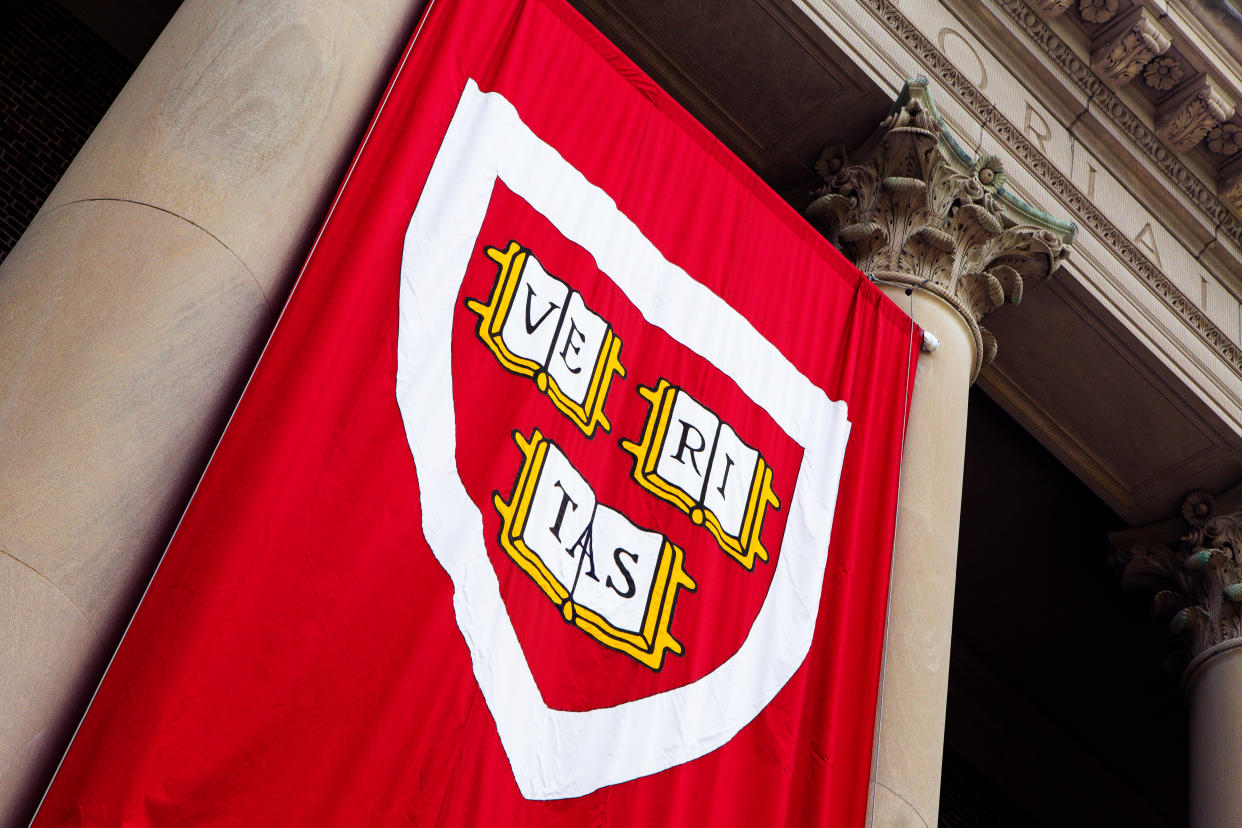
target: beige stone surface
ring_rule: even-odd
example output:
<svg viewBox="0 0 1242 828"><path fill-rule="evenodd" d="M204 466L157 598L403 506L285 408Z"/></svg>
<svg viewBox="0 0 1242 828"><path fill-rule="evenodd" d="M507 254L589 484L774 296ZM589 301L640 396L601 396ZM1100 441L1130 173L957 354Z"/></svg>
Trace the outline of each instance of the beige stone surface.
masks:
<svg viewBox="0 0 1242 828"><path fill-rule="evenodd" d="M1158 358L1087 287L1073 271L1087 259L1088 251L1076 246L1069 263L1040 288L1029 293L1018 308L1002 308L986 320L1002 344L995 363L980 377L979 385L1125 519L1135 525L1176 513L1187 492L1200 487L1220 491L1236 482L1238 454L1232 430L1215 417L1205 415L1193 402L1193 393L1182 378L1165 369ZM1118 411L1134 413L1118 428Z"/></svg>
<svg viewBox="0 0 1242 828"><path fill-rule="evenodd" d="M912 315L917 324L934 334L941 344L934 353L921 355L912 397L903 461L886 644L877 727L875 779L871 826L936 825L938 813L966 426L967 401L974 358L972 338L959 313L934 295L915 292ZM911 311L911 299L899 289L884 289L904 310Z"/></svg>
<svg viewBox="0 0 1242 828"><path fill-rule="evenodd" d="M49 208L83 198L113 197L157 205L209 230L252 269L270 301L279 304L313 237L416 20L417 2L351 3L310 0L257 2L185 2L48 199Z"/></svg>
<svg viewBox="0 0 1242 828"><path fill-rule="evenodd" d="M205 232L168 213L147 206L115 201L86 201L44 212L6 262L0 292L0 415L5 448L0 454L0 478L21 483L0 488L0 548L55 583L99 634L109 637L128 613L134 591L166 539L272 322L272 314L248 268Z"/></svg>
<svg viewBox="0 0 1242 828"><path fill-rule="evenodd" d="M1189 757L1190 787L1190 828L1236 828L1242 824L1242 648L1235 648L1211 658L1195 671L1188 684L1190 746Z"/></svg>
<svg viewBox="0 0 1242 828"><path fill-rule="evenodd" d="M875 787L874 792L873 820L871 824L876 828L931 828L921 814L908 802L899 795L881 784Z"/></svg>
<svg viewBox="0 0 1242 828"><path fill-rule="evenodd" d="M59 753L103 660L114 644L195 482L270 323L270 311L246 266L203 231L161 210L125 202L88 200L43 213L10 255L0 276L0 480L0 564L0 665L0 755L10 761L0 779L0 792L17 820Z"/></svg>
<svg viewBox="0 0 1242 828"><path fill-rule="evenodd" d="M0 720L0 804L0 825L23 824L21 817L31 809L42 793L44 768L59 757L61 748L77 720L60 714L59 692L47 692L47 688L65 688L75 695L84 695L92 687L92 679L78 666L106 656L90 624L70 599L41 573L0 550L0 603L6 619L0 628L0 696L6 701Z"/></svg>
<svg viewBox="0 0 1242 828"><path fill-rule="evenodd" d="M0 699L0 825L24 823L116 639L174 526L346 169L423 4L417 0L361 3L306 0L254 3L187 0L170 23L0 270L0 480Z"/></svg>

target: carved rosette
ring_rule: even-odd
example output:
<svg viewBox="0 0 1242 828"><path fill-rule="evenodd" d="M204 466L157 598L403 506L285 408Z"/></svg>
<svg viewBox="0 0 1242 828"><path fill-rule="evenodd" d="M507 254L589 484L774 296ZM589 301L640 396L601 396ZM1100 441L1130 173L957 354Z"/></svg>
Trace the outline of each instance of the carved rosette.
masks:
<svg viewBox="0 0 1242 828"><path fill-rule="evenodd" d="M1179 61L1172 57L1164 56L1150 62L1144 71L1144 77L1147 85L1159 91L1168 91L1174 88L1181 81L1185 74L1185 69Z"/></svg>
<svg viewBox="0 0 1242 828"><path fill-rule="evenodd" d="M1236 154L1242 149L1242 127L1235 123L1224 123L1214 128L1207 133L1206 140L1207 146L1212 152L1229 156Z"/></svg>
<svg viewBox="0 0 1242 828"><path fill-rule="evenodd" d="M1167 51L1171 45L1170 33L1144 9L1139 9L1137 14L1124 22L1118 21L1119 27L1109 27L1096 42L1092 51L1092 66L1104 80L1117 84L1127 83L1139 74L1153 59Z"/></svg>
<svg viewBox="0 0 1242 828"><path fill-rule="evenodd" d="M1126 588L1155 592L1153 605L1156 613L1169 619L1169 630L1183 642L1189 663L1186 675L1215 652L1242 644L1242 513L1217 514L1213 498L1205 492L1193 492L1186 498L1181 513L1190 530L1177 542L1172 544L1141 542L1117 549L1117 562L1123 565L1122 581Z"/></svg>
<svg viewBox="0 0 1242 828"><path fill-rule="evenodd" d="M1097 23L1103 23L1111 20L1117 12L1119 5L1118 0L1079 0L1079 10L1084 20Z"/></svg>
<svg viewBox="0 0 1242 828"><path fill-rule="evenodd" d="M1005 303L1019 304L1024 291L1044 281L1063 259L1077 227L1042 215L1004 190L1005 174L1000 159L989 154L971 161L946 132L928 93L926 80L908 81L893 110L864 150L865 161L851 165L840 147L827 148L817 169L824 183L805 214L861 270L879 281L906 285L938 294L960 312L975 339L976 355L972 381L996 353L996 340L979 322Z"/></svg>
<svg viewBox="0 0 1242 828"><path fill-rule="evenodd" d="M1173 149L1179 152L1186 152L1195 146L1212 130L1231 118L1235 110L1235 103L1226 97L1210 79L1206 80L1163 108L1156 122L1157 134Z"/></svg>

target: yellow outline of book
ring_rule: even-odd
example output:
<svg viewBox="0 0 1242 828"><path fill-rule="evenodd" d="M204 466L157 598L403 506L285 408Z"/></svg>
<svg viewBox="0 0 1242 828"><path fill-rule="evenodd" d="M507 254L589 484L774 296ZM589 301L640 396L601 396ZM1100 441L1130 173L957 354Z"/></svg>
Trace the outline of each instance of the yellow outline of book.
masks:
<svg viewBox="0 0 1242 828"><path fill-rule="evenodd" d="M502 329L511 309L524 266L531 251L512 240L505 250L487 246L484 251L498 266L497 278L487 304L475 299L466 299L466 307L481 318L476 331L478 337L492 352L504 368L519 375L534 378L541 393L545 393L557 408L572 420L587 437L592 437L597 425L610 432L611 424L603 410L613 377L623 377L627 374L619 358L622 343L609 323L595 364L584 403L580 405L565 395L553 377L549 375L545 364L513 353L503 341Z"/></svg>
<svg viewBox="0 0 1242 828"><path fill-rule="evenodd" d="M582 604L571 601L569 591L548 568L540 556L525 543L521 536L526 526L538 479L547 455L549 443L539 430L535 429L528 441L518 430L512 434L525 459L508 502L497 491L492 498L501 519L500 544L512 560L531 577L548 598L561 609L562 616L605 646L626 653L655 671L661 668L666 650L681 655L685 648L669 632L678 590L696 591L697 584L684 568L684 550L664 537L652 589L644 615L642 635L615 628L606 618Z"/></svg>
<svg viewBox="0 0 1242 828"><path fill-rule="evenodd" d="M780 501L772 488L773 472L760 453L752 481L740 534L736 538L726 532L715 514L682 488L663 479L656 471L661 449L665 440L676 395L685 392L662 377L656 387L638 386L638 392L651 406L640 443L622 439L619 445L635 458L631 475L639 485L685 512L696 525L705 525L717 540L719 546L748 570L753 570L756 558L767 562L769 555L760 538L768 507L780 509Z"/></svg>

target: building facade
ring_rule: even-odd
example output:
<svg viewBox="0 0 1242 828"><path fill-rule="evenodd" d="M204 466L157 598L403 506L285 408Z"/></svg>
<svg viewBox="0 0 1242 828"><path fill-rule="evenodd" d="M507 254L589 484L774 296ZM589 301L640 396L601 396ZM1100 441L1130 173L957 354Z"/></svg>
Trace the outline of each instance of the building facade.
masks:
<svg viewBox="0 0 1242 828"><path fill-rule="evenodd" d="M872 790L873 825L1088 824L1238 826L1242 814L1242 637L1238 554L1242 442L1242 19L1226 0L739 0L715 4L579 0L578 7L934 335L920 363L907 439ZM398 56L416 25L421 3L213 3L182 3L0 268L0 638L0 812L15 825L27 818L165 544L296 275ZM1164 648L1183 651L1162 675ZM1161 616L1153 623L1143 613L1153 596Z"/></svg>

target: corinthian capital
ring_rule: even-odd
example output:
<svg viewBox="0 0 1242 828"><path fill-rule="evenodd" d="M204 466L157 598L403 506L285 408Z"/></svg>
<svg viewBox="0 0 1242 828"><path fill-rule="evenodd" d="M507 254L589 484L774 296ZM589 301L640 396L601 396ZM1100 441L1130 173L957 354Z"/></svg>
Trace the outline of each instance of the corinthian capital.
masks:
<svg viewBox="0 0 1242 828"><path fill-rule="evenodd" d="M1180 638L1189 659L1188 673L1214 653L1242 644L1242 511L1222 512L1212 496L1205 492L1193 492L1183 503L1181 519L1186 532L1177 540L1163 541L1158 537L1161 526L1114 535L1117 562L1124 566L1122 579L1124 587L1154 592L1154 611L1168 618L1170 631ZM1145 533L1156 537L1143 538Z"/></svg>
<svg viewBox="0 0 1242 828"><path fill-rule="evenodd" d="M1172 40L1169 31L1144 9L1138 8L1136 14L1120 19L1106 29L1095 42L1092 51L1092 67L1107 81L1120 84L1131 80L1156 57L1169 49Z"/></svg>
<svg viewBox="0 0 1242 828"><path fill-rule="evenodd" d="M827 148L817 168L824 184L805 214L864 273L884 281L909 285L939 295L960 312L975 339L976 355L973 377L996 355L996 340L978 322L1005 303L1019 304L1024 290L1044 281L1065 255L1077 227L1042 214L1004 189L1005 173L1000 159L988 154L972 160L949 135L929 95L926 80L908 80L892 111L862 152L863 162L851 164L842 147Z"/></svg>

